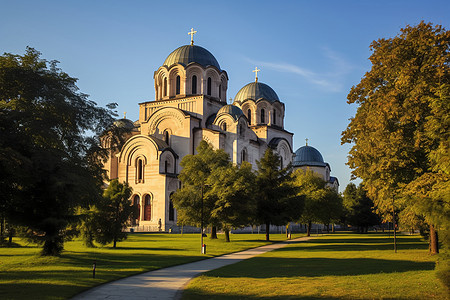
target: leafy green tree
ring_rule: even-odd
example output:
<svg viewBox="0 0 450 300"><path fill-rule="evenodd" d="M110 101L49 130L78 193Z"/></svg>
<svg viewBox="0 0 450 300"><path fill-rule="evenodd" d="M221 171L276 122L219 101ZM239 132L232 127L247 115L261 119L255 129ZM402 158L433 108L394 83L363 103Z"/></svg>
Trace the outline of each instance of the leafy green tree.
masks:
<svg viewBox="0 0 450 300"><path fill-rule="evenodd" d="M103 179L102 161L103 155L99 146L99 136L113 121L113 112L109 109L100 108L84 94L79 92L76 83L77 79L71 77L59 69L56 61L47 61L41 58L39 52L29 47L23 56L10 54L0 55L0 170L0 205L2 212L1 216L8 224L28 227L29 238L43 245L42 255L57 255L62 251L64 241L69 235L68 225L77 221L76 210L78 206L87 206L101 196L101 187Z"/></svg>
<svg viewBox="0 0 450 300"><path fill-rule="evenodd" d="M450 135L449 69L450 54L449 49L450 33L439 25L433 26L422 21L417 27L406 26L398 36L388 39L379 39L371 44L372 54L370 58L372 65L371 70L365 74L360 83L352 88L348 96L348 104L358 104L356 115L342 134L342 143L353 143L348 162L354 176L362 178L368 191L368 196L373 199L378 211L385 215L394 210L399 210L407 206L414 205L417 214L422 214L430 227L430 253L438 253L436 229L444 230L448 227L450 198L448 192L448 184L450 173L449 145Z"/></svg>
<svg viewBox="0 0 450 300"><path fill-rule="evenodd" d="M117 242L127 239L127 233L123 230L125 229L134 209L130 199L132 192L132 190L127 183L120 183L117 179L111 181L108 187L103 194L103 199L98 206L98 212L94 214L95 216L92 220L93 224L93 228L96 228L94 235L96 241L103 245L113 242L113 248L116 248Z"/></svg>
<svg viewBox="0 0 450 300"><path fill-rule="evenodd" d="M321 213L322 208L321 203L326 194L325 187L326 187L326 183L323 179L318 176L311 170L303 170L299 169L293 172L294 184L296 186L298 195L304 199L304 208L301 215L298 219L299 222L307 225L307 236L310 236L311 232L311 226L313 222L322 222Z"/></svg>
<svg viewBox="0 0 450 300"><path fill-rule="evenodd" d="M342 198L339 193L329 187L325 187L325 189L320 193L321 195L318 200L318 209L316 213L317 217L320 222L326 226L327 231L329 231L329 225L339 222L343 213L343 202Z"/></svg>
<svg viewBox="0 0 450 300"><path fill-rule="evenodd" d="M357 188L353 183L349 183L343 193L344 212L345 212L344 220L349 224L353 226L357 227L358 232L362 233L366 233L369 227L376 225L380 223L380 219L378 215L374 212L374 203L368 196L361 183Z"/></svg>
<svg viewBox="0 0 450 300"><path fill-rule="evenodd" d="M182 169L178 177L182 183L182 188L176 191L172 196L173 203L178 213L178 222L187 225L200 226L202 223L202 210L203 212L203 224L209 224L215 229L221 222L212 214L217 198L215 193L211 193L210 190L213 186L207 181L213 171L220 168L229 168L231 165L229 155L222 149L215 150L204 140L197 146L197 155L186 155L182 160L180 164ZM210 238L218 238L212 234Z"/></svg>
<svg viewBox="0 0 450 300"><path fill-rule="evenodd" d="M293 184L291 173L291 165L281 169L281 163L280 158L272 149L268 148L261 160L257 162L258 169L256 178L257 200L256 220L261 224L265 224L266 228L266 240L269 241L270 239L269 233L270 225L285 225L289 222L298 219L302 211L303 202L301 198L297 196L297 192Z"/></svg>
<svg viewBox="0 0 450 300"><path fill-rule="evenodd" d="M225 231L226 242L230 241L229 231L234 227L242 227L251 224L252 218L256 209L255 200L255 174L253 173L251 164L247 162L243 162L240 167L231 165L213 170L208 180L208 184L211 188L208 192L212 198L216 199L214 206L211 212L211 216L219 222L221 228Z"/></svg>

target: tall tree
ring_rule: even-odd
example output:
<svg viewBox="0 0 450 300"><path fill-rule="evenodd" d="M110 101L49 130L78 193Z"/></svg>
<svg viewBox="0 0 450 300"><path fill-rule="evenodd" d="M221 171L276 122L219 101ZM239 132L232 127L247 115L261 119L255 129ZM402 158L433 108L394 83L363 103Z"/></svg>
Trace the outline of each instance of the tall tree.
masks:
<svg viewBox="0 0 450 300"><path fill-rule="evenodd" d="M0 170L0 206L2 210L2 216L7 222L26 227L32 239L43 244L43 255L57 255L62 251L67 225L75 220L76 207L87 204L100 197L103 175L99 136L113 121L111 110L97 107L85 94L79 92L76 85L77 79L71 77L59 69L56 61L50 61L40 58L40 52L28 47L24 56L9 54L0 55Z"/></svg>
<svg viewBox="0 0 450 300"><path fill-rule="evenodd" d="M208 179L208 183L211 188L208 192L212 198L216 199L211 214L212 218L216 219L220 223L220 227L224 230L226 241L230 241L229 232L234 227L243 227L251 224L252 218L256 209L255 200L255 174L253 173L251 164L247 162L243 162L240 166L230 166L218 168L213 171Z"/></svg>
<svg viewBox="0 0 450 300"><path fill-rule="evenodd" d="M95 225L93 227L97 229L94 235L96 241L103 245L113 242L113 248L116 248L116 243L127 238L127 234L124 230L134 210L134 208L130 199L132 192L132 190L127 183L119 183L117 179L111 181L108 187L103 194L103 199L98 206L98 211L93 221Z"/></svg>
<svg viewBox="0 0 450 300"><path fill-rule="evenodd" d="M361 183L357 188L352 182L346 188L344 192L344 205L346 209L346 219L349 224L357 227L359 233L367 233L369 227L379 224L380 222L379 216L374 212L374 203L367 195Z"/></svg>
<svg viewBox="0 0 450 300"><path fill-rule="evenodd" d="M371 44L372 54L370 58L372 65L371 70L365 74L360 83L352 88L348 96L348 103L358 104L356 115L342 134L342 143L353 143L348 162L354 176L363 178L369 197L373 199L379 212L386 213L418 201L417 212L426 216L431 232L446 227L442 220L448 220L449 212L448 182L450 174L449 159L450 110L449 91L450 33L439 25L433 26L422 21L417 27L406 26L397 37L386 39L379 39ZM436 234L430 234L431 253L438 253ZM407 193L414 201L402 203Z"/></svg>
<svg viewBox="0 0 450 300"><path fill-rule="evenodd" d="M322 211L321 203L326 194L325 190L326 186L326 182L311 170L304 170L298 169L293 173L294 183L296 187L299 196L303 197L304 201L304 208L298 221L307 225L307 236L310 236L311 232L311 226L313 222L322 222L321 215L321 209Z"/></svg>
<svg viewBox="0 0 450 300"><path fill-rule="evenodd" d="M208 179L213 171L225 167L227 168L231 166L229 155L222 149L215 150L204 140L197 146L197 155L186 155L182 160L180 164L182 169L178 177L182 183L182 188L176 191L172 196L173 203L178 213L178 222L185 224L196 226L203 224L208 224L214 227L220 225L218 219L211 214L217 199L216 194L209 192L212 186L208 183Z"/></svg>
<svg viewBox="0 0 450 300"><path fill-rule="evenodd" d="M272 149L268 148L260 161L257 161L258 170L256 179L257 195L257 207L256 218L261 224L265 224L266 228L266 240L270 241L270 225L286 225L288 222L296 220L301 214L303 202L301 198L297 197L296 190L292 183L291 169L290 165L282 169L280 158Z"/></svg>

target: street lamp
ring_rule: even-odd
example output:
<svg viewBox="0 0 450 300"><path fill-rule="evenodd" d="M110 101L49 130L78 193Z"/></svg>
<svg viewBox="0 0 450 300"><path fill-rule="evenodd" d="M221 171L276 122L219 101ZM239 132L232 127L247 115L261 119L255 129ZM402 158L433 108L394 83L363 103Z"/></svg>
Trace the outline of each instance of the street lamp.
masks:
<svg viewBox="0 0 450 300"><path fill-rule="evenodd" d="M204 209L203 200L203 190L204 184L202 184L201 187L201 252L202 254L206 254L206 246L203 242L203 212L204 214L203 207Z"/></svg>

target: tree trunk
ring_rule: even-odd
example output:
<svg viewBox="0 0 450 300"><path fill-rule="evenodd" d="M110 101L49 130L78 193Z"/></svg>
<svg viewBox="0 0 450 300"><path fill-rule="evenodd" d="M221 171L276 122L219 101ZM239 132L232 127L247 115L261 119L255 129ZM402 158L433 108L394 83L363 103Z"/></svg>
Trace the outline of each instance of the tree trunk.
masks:
<svg viewBox="0 0 450 300"><path fill-rule="evenodd" d="M225 240L226 242L230 242L230 231L227 227L226 229L224 229L225 236Z"/></svg>
<svg viewBox="0 0 450 300"><path fill-rule="evenodd" d="M211 234L210 239L215 239L219 238L217 236L217 228L216 226L212 226L211 229Z"/></svg>
<svg viewBox="0 0 450 300"><path fill-rule="evenodd" d="M430 254L438 254L439 252L438 238L438 234L433 225L430 225L430 235L429 248Z"/></svg>
<svg viewBox="0 0 450 300"><path fill-rule="evenodd" d="M270 241L270 235L269 237L270 232L269 234L270 228L270 223L266 223L266 241Z"/></svg>
<svg viewBox="0 0 450 300"><path fill-rule="evenodd" d="M328 234L329 232L329 224L326 224L326 230Z"/></svg>
<svg viewBox="0 0 450 300"><path fill-rule="evenodd" d="M289 222L286 226L286 238L289 238Z"/></svg>
<svg viewBox="0 0 450 300"><path fill-rule="evenodd" d="M114 238L113 243L113 248L116 248L116 244L117 242L116 238Z"/></svg>
<svg viewBox="0 0 450 300"><path fill-rule="evenodd" d="M333 222L332 227L332 233L335 233L335 226Z"/></svg>
<svg viewBox="0 0 450 300"><path fill-rule="evenodd" d="M309 221L307 225L307 235L309 238L311 231L311 223L313 222Z"/></svg>

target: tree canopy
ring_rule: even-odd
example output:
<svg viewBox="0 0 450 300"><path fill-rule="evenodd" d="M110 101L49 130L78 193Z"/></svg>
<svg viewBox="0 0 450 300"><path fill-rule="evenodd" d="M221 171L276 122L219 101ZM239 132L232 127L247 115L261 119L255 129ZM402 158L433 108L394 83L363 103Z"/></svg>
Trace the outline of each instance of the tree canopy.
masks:
<svg viewBox="0 0 450 300"><path fill-rule="evenodd" d="M450 103L449 99L450 83L450 32L439 25L434 26L423 21L416 26L405 26L399 35L388 39L379 39L371 44L372 55L369 57L373 67L365 74L360 83L352 88L348 96L348 104L358 104L357 112L342 135L342 143L349 143L353 144L349 154L348 164L353 169L352 174L363 179L369 195L374 201L378 211L385 214L393 210L393 204L397 211L405 206L415 206L414 213L423 215L430 226L431 232L436 227L443 231L449 228L450 210L449 184L450 174ZM437 252L437 243L433 243L432 252Z"/></svg>
<svg viewBox="0 0 450 300"><path fill-rule="evenodd" d="M103 178L99 136L113 121L112 105L108 109L97 107L95 103L89 100L87 95L79 92L76 85L77 79L71 77L57 67L57 61L50 61L40 58L40 52L28 47L24 55L15 55L6 53L0 57L0 170L0 203L3 219L9 223L26 227L32 239L43 244L43 255L58 255L63 248L63 243L67 225L75 220L76 208L81 205L87 205L96 198L100 197Z"/></svg>

